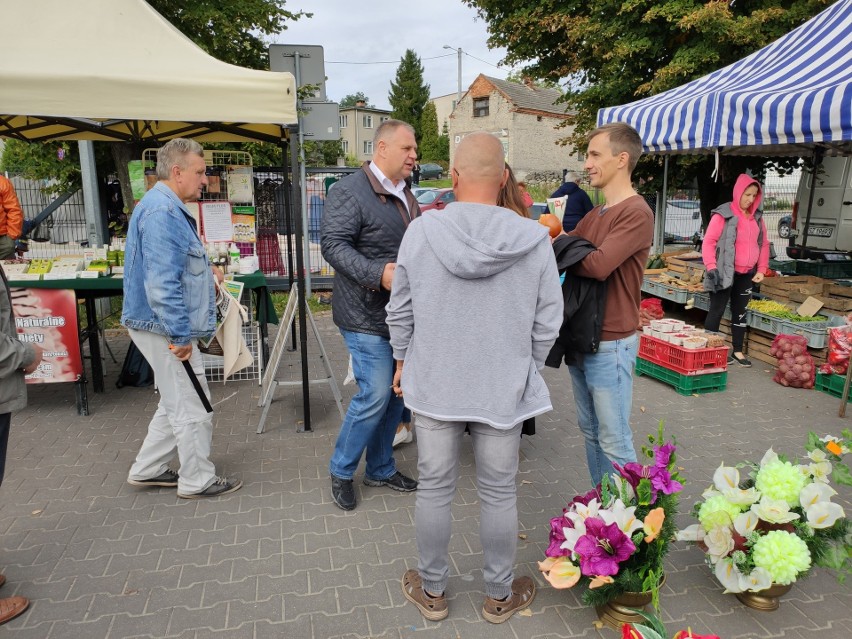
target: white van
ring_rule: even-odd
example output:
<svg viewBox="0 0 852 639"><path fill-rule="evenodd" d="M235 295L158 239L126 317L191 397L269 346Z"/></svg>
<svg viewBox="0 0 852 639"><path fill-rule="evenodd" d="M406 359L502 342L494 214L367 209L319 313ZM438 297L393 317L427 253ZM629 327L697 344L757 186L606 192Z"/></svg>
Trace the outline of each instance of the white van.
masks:
<svg viewBox="0 0 852 639"><path fill-rule="evenodd" d="M816 187L813 196L810 218L806 237L804 231L813 179L811 171L803 170L792 212L790 243L786 250L788 256L795 259L807 259L840 260L852 259L852 157L824 157L821 167L816 176Z"/></svg>

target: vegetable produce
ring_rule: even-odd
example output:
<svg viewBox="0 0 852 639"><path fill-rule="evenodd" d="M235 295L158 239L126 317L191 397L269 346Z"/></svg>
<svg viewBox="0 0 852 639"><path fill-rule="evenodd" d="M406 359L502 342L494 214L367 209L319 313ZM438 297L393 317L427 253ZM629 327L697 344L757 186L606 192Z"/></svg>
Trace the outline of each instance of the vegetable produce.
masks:
<svg viewBox="0 0 852 639"><path fill-rule="evenodd" d="M747 306L748 309L766 315L795 322L802 322L825 321L829 318L821 315L813 316L804 316L796 314L783 304L775 301L766 299L758 300L752 299Z"/></svg>
<svg viewBox="0 0 852 639"><path fill-rule="evenodd" d="M798 388L812 388L815 380L815 368L813 359L807 350L807 339L799 335L778 334L773 341L770 350L770 354L777 358L778 369L773 380L783 386Z"/></svg>
<svg viewBox="0 0 852 639"><path fill-rule="evenodd" d="M549 228L549 233L551 238L554 238L562 232L562 225L558 217L549 213L540 215L538 219L539 223Z"/></svg>

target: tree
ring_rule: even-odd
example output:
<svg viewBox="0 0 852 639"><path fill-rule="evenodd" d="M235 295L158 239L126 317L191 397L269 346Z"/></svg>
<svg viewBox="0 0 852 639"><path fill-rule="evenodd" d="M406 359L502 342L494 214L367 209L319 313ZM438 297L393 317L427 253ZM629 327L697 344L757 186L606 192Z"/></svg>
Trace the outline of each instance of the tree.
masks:
<svg viewBox="0 0 852 639"><path fill-rule="evenodd" d="M737 61L795 28L829 5L832 0L756 0L732 3L719 0L600 0L592 4L581 0L462 0L475 8L488 25L490 47L507 47L506 64L526 64L525 73L539 79L567 83L566 106L577 113L565 121L575 126L574 134L566 140L577 149L585 148L584 134L595 127L597 112L602 107L622 104L673 88ZM721 182L712 182L713 158L679 158L681 179L698 178L705 223L712 207L729 199L735 176L747 167L759 173L766 165L765 159L722 156L720 166ZM642 161L637 177L655 178L652 184L659 184L661 161L656 156Z"/></svg>
<svg viewBox="0 0 852 639"><path fill-rule="evenodd" d="M364 93L360 91L354 94L347 94L339 103L339 108L350 108L356 106L356 102L363 101L366 107L371 108L375 108L371 103L370 105L369 99Z"/></svg>
<svg viewBox="0 0 852 639"><path fill-rule="evenodd" d="M526 84L526 81L533 79L522 69L511 71L506 77L505 80L509 82L520 84ZM538 79L534 82L536 86L544 87L554 89L560 89L559 84L557 81L550 79Z"/></svg>
<svg viewBox="0 0 852 639"><path fill-rule="evenodd" d="M421 118L425 107L429 99L429 85L424 83L423 76L423 67L419 58L413 50L408 49L402 58L396 74L395 82L391 82L391 90L389 94L389 101L392 108L392 117L409 123L414 127L416 139L419 145L422 136L421 125Z"/></svg>
<svg viewBox="0 0 852 639"><path fill-rule="evenodd" d="M439 144L439 135L436 109L433 102L427 102L422 114L420 130L421 130L421 138L419 146L419 156L423 161L432 162L439 160L440 151Z"/></svg>

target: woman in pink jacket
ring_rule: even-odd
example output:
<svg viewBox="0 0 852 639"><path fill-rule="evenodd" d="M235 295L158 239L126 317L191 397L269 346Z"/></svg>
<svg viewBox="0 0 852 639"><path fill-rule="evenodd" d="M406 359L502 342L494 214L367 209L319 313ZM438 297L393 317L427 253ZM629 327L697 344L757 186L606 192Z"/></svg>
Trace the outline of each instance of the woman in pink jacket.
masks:
<svg viewBox="0 0 852 639"><path fill-rule="evenodd" d="M710 307L705 323L706 330L718 331L721 318L730 300L733 351L728 360L729 364L736 362L745 367L751 366L751 362L742 353L746 324L746 307L751 297L753 284L761 282L768 268L769 254L769 243L760 205L762 198L761 186L753 177L743 174L738 177L733 190L733 200L714 209L705 234L702 249L702 256L706 269L703 288L710 293Z"/></svg>

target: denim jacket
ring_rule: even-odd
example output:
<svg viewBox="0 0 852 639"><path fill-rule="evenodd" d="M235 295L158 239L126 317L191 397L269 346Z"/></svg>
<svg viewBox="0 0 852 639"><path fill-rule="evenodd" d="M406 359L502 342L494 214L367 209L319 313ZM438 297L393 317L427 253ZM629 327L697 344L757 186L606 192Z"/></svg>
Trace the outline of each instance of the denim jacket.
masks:
<svg viewBox="0 0 852 639"><path fill-rule="evenodd" d="M184 205L172 190L159 181L140 201L132 214L126 241L124 275L124 298L121 322L125 327L165 335L175 346L185 346L193 339L210 336L215 331L215 285L205 249L195 228L195 222Z"/></svg>

